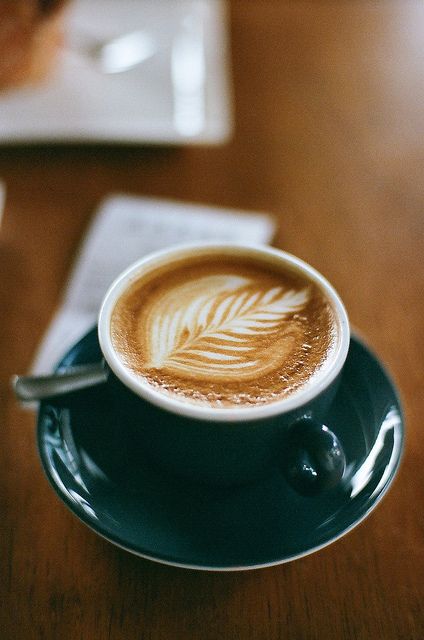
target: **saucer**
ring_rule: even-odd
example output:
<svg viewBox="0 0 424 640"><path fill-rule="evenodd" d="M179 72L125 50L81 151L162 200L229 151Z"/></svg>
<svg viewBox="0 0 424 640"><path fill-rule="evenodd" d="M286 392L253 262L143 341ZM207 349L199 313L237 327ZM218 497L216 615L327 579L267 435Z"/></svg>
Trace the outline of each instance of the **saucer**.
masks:
<svg viewBox="0 0 424 640"><path fill-rule="evenodd" d="M293 560L321 549L347 533L372 511L389 488L396 474L402 453L404 437L402 411L396 389L379 361L357 337L352 338L339 390L326 420L342 442L347 458L347 466L343 484L332 491L317 497L302 497L289 488L278 469L258 484L228 489L207 489L178 481L169 481L143 461L132 459L132 452L120 435L106 384L41 403L38 418L38 447L45 473L53 488L69 509L94 531L114 544L144 558L186 568L223 571L260 568ZM95 361L101 357L95 328L71 349L61 362L61 367Z"/></svg>

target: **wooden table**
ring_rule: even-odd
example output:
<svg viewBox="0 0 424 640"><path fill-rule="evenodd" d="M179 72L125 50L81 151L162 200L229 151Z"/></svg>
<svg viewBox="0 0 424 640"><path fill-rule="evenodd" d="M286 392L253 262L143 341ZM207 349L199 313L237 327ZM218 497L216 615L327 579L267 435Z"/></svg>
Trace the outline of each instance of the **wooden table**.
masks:
<svg viewBox="0 0 424 640"><path fill-rule="evenodd" d="M5 640L70 639L216 640L221 639L418 639L424 638L424 391L424 7L419 1L379 2L235 0L230 4L236 128L232 142L216 148L149 149L145 148L56 146L1 148L0 175L8 185L8 196L0 237L1 519L0 637ZM35 446L34 416L17 405L8 386L11 373L25 371L57 304L73 257L92 213L102 197L115 190L272 212L280 222L275 244L309 261L332 281L344 299L353 324L362 332L393 374L403 400L407 424L407 448L398 478L377 510L346 537L318 552L295 562L261 570L226 574L196 572L165 566L134 557L104 541L79 523L54 495L41 470Z"/></svg>

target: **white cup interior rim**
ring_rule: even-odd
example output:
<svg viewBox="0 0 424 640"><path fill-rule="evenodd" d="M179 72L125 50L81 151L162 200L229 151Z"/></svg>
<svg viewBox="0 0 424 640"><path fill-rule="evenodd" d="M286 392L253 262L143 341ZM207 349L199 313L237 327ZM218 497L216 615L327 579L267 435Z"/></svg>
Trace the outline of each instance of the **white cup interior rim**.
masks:
<svg viewBox="0 0 424 640"><path fill-rule="evenodd" d="M205 242L201 243L179 245L147 255L131 265L117 277L106 293L99 314L98 333L101 350L107 363L113 372L129 389L142 398L163 409L179 415L200 420L237 422L254 421L288 413L308 404L329 386L341 371L347 356L350 339L349 321L346 310L337 292L324 276L304 261L286 252L262 245L228 242ZM248 256L276 265L287 266L305 275L322 289L332 305L339 323L339 339L332 360L319 372L313 377L312 383L285 398L272 402L251 407L232 407L220 408L185 402L175 397L156 390L126 367L115 352L110 335L110 324L112 312L119 297L141 274L145 274L166 263L177 261L193 254L199 255L218 254Z"/></svg>

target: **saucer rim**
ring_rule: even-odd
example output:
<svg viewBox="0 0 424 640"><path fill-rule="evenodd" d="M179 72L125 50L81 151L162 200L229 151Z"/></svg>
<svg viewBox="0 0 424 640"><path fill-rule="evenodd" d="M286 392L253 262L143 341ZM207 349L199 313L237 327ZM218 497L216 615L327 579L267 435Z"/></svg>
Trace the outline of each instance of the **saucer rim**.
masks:
<svg viewBox="0 0 424 640"><path fill-rule="evenodd" d="M396 459L384 486L361 516L337 534L324 542L300 552L267 562L252 564L218 566L214 565L191 564L186 562L180 562L163 557L151 555L125 545L118 537L113 538L94 526L83 517L54 481L42 441L42 420L43 408L47 403L41 402L37 417L37 436L38 454L44 474L57 496L71 512L71 513L94 533L115 546L136 556L163 565L192 570L210 572L233 572L254 570L276 566L297 560L319 551L332 544L349 533L363 522L380 503L392 486L396 478L403 458L405 446L405 425L404 414L398 389L384 364L370 347L364 338L355 331L351 332L351 340L357 342L372 359L376 361L382 372L394 397L399 416L400 441ZM82 340L95 331L94 327L70 348L58 364L57 368L65 361Z"/></svg>

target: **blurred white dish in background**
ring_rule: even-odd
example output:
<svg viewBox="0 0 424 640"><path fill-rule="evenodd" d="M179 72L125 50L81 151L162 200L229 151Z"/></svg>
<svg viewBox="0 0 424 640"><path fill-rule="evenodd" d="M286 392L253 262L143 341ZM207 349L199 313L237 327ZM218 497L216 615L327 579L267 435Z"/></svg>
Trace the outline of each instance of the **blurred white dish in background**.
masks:
<svg viewBox="0 0 424 640"><path fill-rule="evenodd" d="M57 142L116 142L140 144L210 144L223 142L230 136L232 127L226 6L224 0L83 0L75 0L68 15L68 44L62 56L62 63L56 74L43 84L11 90L0 94L0 143Z"/></svg>

